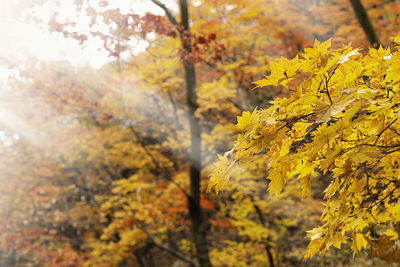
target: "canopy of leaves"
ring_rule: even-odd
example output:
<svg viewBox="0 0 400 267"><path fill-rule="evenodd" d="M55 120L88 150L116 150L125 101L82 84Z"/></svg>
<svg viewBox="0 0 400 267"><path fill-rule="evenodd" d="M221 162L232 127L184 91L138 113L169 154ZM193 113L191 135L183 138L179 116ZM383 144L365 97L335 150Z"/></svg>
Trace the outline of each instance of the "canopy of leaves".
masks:
<svg viewBox="0 0 400 267"><path fill-rule="evenodd" d="M400 70L399 66L400 54L396 48L400 38L396 37L393 49L370 49L365 54L349 46L338 49L331 49L331 40L321 43L316 41L313 48L307 48L300 56L290 60L282 59L271 66L271 75L255 83L259 86L277 85L286 87L293 92L288 98L275 98L272 106L266 109L243 113L238 119L236 126L239 135L233 150L229 152L216 163L210 182L210 187L214 186L217 192L225 186L230 174L245 166L256 155L265 151L264 161L268 171L269 189L270 194L280 194L289 178L294 177L302 191L303 197L310 195L312 183L318 171L330 176L331 180L324 192L326 203L322 218L323 225L310 231L307 235L310 239L306 259L333 246L339 248L345 243L350 241L355 254L369 245L371 254L390 261L398 261L400 256L397 246L399 230L398 213L400 206L399 173L398 162L400 154L399 144ZM294 87L292 82L299 75L303 81Z"/></svg>
<svg viewBox="0 0 400 267"><path fill-rule="evenodd" d="M366 51L349 47L331 49L331 41L311 44L315 36L324 41L334 33L333 47L347 39L366 46L366 40L346 1L207 0L190 1L190 32L184 32L181 25L170 23L167 17L152 14L136 15L134 6L128 11L115 8L114 1L74 0L77 14L82 12L90 17L91 34L77 32L73 21L62 12L53 15L49 22L52 29L85 43L90 37L100 38L111 60L99 70L57 62L28 61L21 65L19 75L9 81L13 99L0 107L0 175L1 183L0 206L0 266L176 266L197 265L188 207L190 134L183 62L196 63L197 97L196 114L202 133L198 141L202 146L201 206L205 217L210 260L213 266L296 266L379 265L381 261L365 256L352 260L350 248L356 253L366 247L372 255L388 260L397 260L398 227L396 161L398 136L397 103L399 57L395 48ZM392 1L374 7L380 0L370 0L367 7L382 43L387 43L397 30L396 18L386 11L399 5ZM133 43L138 38L148 46L142 53L129 53ZM217 158L234 144L238 133L237 145L212 167ZM221 192L217 195L205 192L211 172L210 186ZM304 263L304 254L308 258L320 251L327 252ZM306 231L317 227L308 233L311 242L307 253ZM182 44L190 44L191 54L182 49ZM317 228L321 212L323 216L322 226ZM235 127L233 119L241 113ZM342 249L327 251L332 246Z"/></svg>

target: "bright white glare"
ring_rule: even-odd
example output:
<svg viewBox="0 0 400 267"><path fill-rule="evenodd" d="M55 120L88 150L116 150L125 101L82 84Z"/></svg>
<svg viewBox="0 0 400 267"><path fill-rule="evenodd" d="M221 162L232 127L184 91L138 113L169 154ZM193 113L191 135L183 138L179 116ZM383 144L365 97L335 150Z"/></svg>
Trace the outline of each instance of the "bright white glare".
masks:
<svg viewBox="0 0 400 267"><path fill-rule="evenodd" d="M37 25L24 23L18 19L22 16L18 11L18 1L0 0L1 5L0 14L0 35L3 39L0 43L0 81L5 81L11 72L8 66L12 65L31 56L43 61L64 60L68 61L75 65L83 65L88 64L98 69L109 60L108 53L102 47L102 41L92 38L87 41L83 49L76 40L64 38L62 34L52 34L40 29ZM133 12L142 15L147 12L162 15L163 11L149 0L141 0L135 1L129 0L111 0L109 4L108 8L119 8L123 12ZM62 14L70 19L76 17L74 13L73 0L66 0L61 2ZM46 20L52 15L55 5L50 1L43 8L35 10L37 14ZM89 18L85 16L78 18L77 25L77 32L89 32L88 24ZM134 52L142 51L146 46L144 42L136 42ZM171 9L176 10L176 5L174 0L164 0L163 2Z"/></svg>
<svg viewBox="0 0 400 267"><path fill-rule="evenodd" d="M195 7L199 6L203 3L200 1L194 1L193 4Z"/></svg>
<svg viewBox="0 0 400 267"><path fill-rule="evenodd" d="M15 63L28 57L32 56L44 61L55 60L67 60L76 64L89 64L95 67L99 67L107 61L107 53L104 51L98 51L99 46L99 42L88 42L87 47L83 50L76 41L64 38L61 34L53 34L51 35L39 29L33 25L22 23L11 19L7 20L2 19L0 22L0 34L2 37L2 41L0 44L0 59L9 63Z"/></svg>
<svg viewBox="0 0 400 267"><path fill-rule="evenodd" d="M4 146L10 146L14 144L14 142L18 141L20 138L21 137L17 134L13 134L12 136L7 135L4 131L0 131L0 142L2 142Z"/></svg>
<svg viewBox="0 0 400 267"><path fill-rule="evenodd" d="M99 39L92 38L87 41L83 49L76 40L66 38L61 34L49 34L46 30L40 29L37 25L24 22L21 10L19 9L19 5L23 0L0 0L0 34L1 38L0 47L0 93L3 99L7 99L8 90L6 83L7 79L11 76L18 77L19 73L16 66L30 57L34 57L42 61L68 61L74 65L84 65L88 64L97 69L109 61L108 53L102 47L102 43ZM4 133L0 132L0 142L6 145L12 145L12 143L18 140L20 136L26 139L35 145L39 146L41 142L40 134L26 122L11 112L0 101L0 123L7 125L16 135L12 138L3 136ZM109 0L110 4L108 8L119 8L123 12L132 12L142 15L148 12L159 15L163 15L163 11L157 6L149 0ZM61 6L62 10L60 13L72 20L77 19L77 31L89 33L88 22L89 18L84 16L77 18L72 4L74 0L63 0ZM43 18L46 21L51 17L56 6L53 2L49 0L42 9L35 9L36 14ZM145 42L138 41L134 44L133 53L144 50L146 46ZM177 12L176 2L173 0L161 0L171 9Z"/></svg>
<svg viewBox="0 0 400 267"><path fill-rule="evenodd" d="M32 144L38 147L42 147L44 142L47 138L45 133L37 131L34 127L27 122L22 119L15 114L4 107L0 106L0 123L7 126L11 130L15 133L10 137L5 135L4 131L0 131L0 140L4 145L9 146L13 144L16 141L20 139L20 136L24 138Z"/></svg>

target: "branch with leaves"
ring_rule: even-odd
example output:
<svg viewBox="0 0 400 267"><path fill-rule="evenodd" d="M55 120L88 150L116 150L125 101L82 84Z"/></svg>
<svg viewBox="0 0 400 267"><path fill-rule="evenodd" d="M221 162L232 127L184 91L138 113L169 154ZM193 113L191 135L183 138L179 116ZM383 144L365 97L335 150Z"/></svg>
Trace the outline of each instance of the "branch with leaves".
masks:
<svg viewBox="0 0 400 267"><path fill-rule="evenodd" d="M390 256L381 252L389 247L376 241L376 235L395 241L399 239L400 229L396 228L400 212L400 191L398 185L400 151L398 147L400 126L398 119L400 112L400 53L395 45L400 41L400 37L395 37L394 49L370 49L368 54L364 56L349 46L338 49L331 49L330 39L323 44L316 41L313 48L306 48L304 53L291 60L284 59L271 63L272 73L264 79L257 82L257 86L284 86L295 92L288 98L276 98L273 105L268 109L245 112L238 118L236 129L240 133L236 145L216 164L210 179L209 188L215 187L216 192L223 189L231 175L251 161L251 158L260 153L265 153L268 172L269 188L270 194L280 194L289 179L297 179L305 197L310 195L312 181L319 171L331 174L331 182L325 190L326 207L322 217L322 226L309 231L310 242L306 259L333 246L339 248L350 239L354 255L363 249L373 245L372 253L390 261L400 260L400 251L393 245ZM379 233L371 233L371 226L376 226L381 229ZM321 92L321 84L326 86ZM364 83L367 76L369 84ZM295 83L298 78L301 82Z"/></svg>

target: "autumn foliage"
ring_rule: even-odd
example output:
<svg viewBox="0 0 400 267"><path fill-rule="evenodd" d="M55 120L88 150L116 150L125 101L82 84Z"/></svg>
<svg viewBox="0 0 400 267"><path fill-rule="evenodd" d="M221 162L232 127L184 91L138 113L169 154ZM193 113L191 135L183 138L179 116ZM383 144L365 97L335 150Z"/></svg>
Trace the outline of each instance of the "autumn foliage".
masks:
<svg viewBox="0 0 400 267"><path fill-rule="evenodd" d="M400 230L399 176L400 106L400 65L398 12L400 5L397 1L362 1L381 46L372 48L348 0L313 1L227 0L176 1L176 6L166 6L167 1L149 0L162 14L135 14L135 4L129 10L118 7L111 1L78 0L73 3L76 14L86 16L88 31L80 32L74 21L58 11L48 18L34 18L52 31L85 45L93 39L99 40L109 55L109 62L99 69L62 62L43 62L31 58L19 66L18 75L8 81L10 95L15 99L0 106L0 163L2 183L0 197L0 266L317 266L355 265L360 266L385 266L386 262L400 261L398 246ZM140 41L144 46L141 52L131 48ZM31 4L30 11L46 1Z"/></svg>
<svg viewBox="0 0 400 267"><path fill-rule="evenodd" d="M309 258L320 252L325 251L332 246L340 248L342 244L351 241L353 253L357 253L369 244L371 253L384 259L398 262L398 252L395 244L398 237L398 176L397 172L398 150L398 99L400 70L398 66L400 55L396 48L400 40L397 36L392 50L380 47L378 50L371 48L365 56L349 46L332 50L330 40L323 43L316 42L313 48L306 48L303 54L291 60L282 59L273 65L271 75L257 82L258 86L279 85L291 88L297 74L302 76L302 83L292 88L293 93L287 98L276 98L273 105L267 109L243 113L235 127L240 134L232 151L225 155L217 165L211 177L210 187L215 185L217 192L226 184L230 174L239 166L243 166L255 154L265 151L265 162L268 172L270 194L280 194L288 179L296 178L301 189L303 197L310 195L311 186L319 171L330 176L331 181L324 191L325 207L322 217L322 226L309 231L308 236L311 240L305 257ZM384 241L380 247L378 240Z"/></svg>

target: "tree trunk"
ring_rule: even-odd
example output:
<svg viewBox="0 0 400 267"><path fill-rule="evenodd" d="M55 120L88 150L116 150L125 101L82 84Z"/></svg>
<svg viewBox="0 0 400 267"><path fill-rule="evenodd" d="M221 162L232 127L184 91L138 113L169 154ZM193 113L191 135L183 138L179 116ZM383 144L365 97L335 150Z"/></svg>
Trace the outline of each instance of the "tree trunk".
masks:
<svg viewBox="0 0 400 267"><path fill-rule="evenodd" d="M352 6L359 23L363 29L369 42L372 46L377 47L379 46L379 42L378 38L366 11L360 0L350 0Z"/></svg>
<svg viewBox="0 0 400 267"><path fill-rule="evenodd" d="M273 256L271 251L271 247L268 243L268 239L267 241L264 245L264 247L266 251L268 258L269 262L269 266L271 267L275 267ZM255 203L253 199L252 198L253 205L259 218L260 222L263 226L267 228L267 225L263 215L260 208Z"/></svg>
<svg viewBox="0 0 400 267"><path fill-rule="evenodd" d="M188 208L192 226L193 237L196 250L197 259L200 267L208 267L212 266L208 254L208 245L206 237L206 221L204 220L203 213L200 203L200 192L201 164L202 159L201 152L201 131L198 118L194 117L197 109L197 96L195 91L196 85L196 75L194 63L190 60L182 59L184 68L186 88L186 98L190 128L190 136L191 142L189 155L190 177L190 190L188 196ZM158 0L150 0L155 4L164 10L169 21L178 27L180 34L182 48L189 56L192 52L190 40L184 34L189 31L189 16L187 0L179 0L181 19L181 25L179 25L175 18L168 8L163 3Z"/></svg>
<svg viewBox="0 0 400 267"><path fill-rule="evenodd" d="M188 206L192 227L193 235L199 266L204 267L212 266L211 265L208 253L208 246L206 236L206 222L204 219L202 209L200 203L200 189L201 167L201 162L202 158L201 153L201 131L198 118L195 117L195 113L197 109L197 96L195 91L196 85L196 76L194 63L190 60L183 59L186 87L186 97L190 127L191 145L189 154L190 176L190 189L188 202ZM187 0L180 0L181 23L183 27L183 32L189 31L189 17ZM189 55L192 51L190 42L182 41L182 47Z"/></svg>

